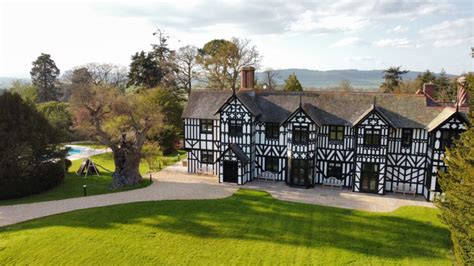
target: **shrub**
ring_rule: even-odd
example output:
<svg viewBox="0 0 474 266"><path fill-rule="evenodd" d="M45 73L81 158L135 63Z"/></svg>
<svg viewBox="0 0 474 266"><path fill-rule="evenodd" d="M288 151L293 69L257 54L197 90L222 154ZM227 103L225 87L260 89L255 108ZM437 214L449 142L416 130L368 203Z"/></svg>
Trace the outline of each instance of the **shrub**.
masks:
<svg viewBox="0 0 474 266"><path fill-rule="evenodd" d="M17 198L41 192L52 188L62 182L65 176L65 169L63 161L53 162L49 161L38 164L24 172L18 174L24 174L22 175L18 175L13 178L5 179L0 179L0 199L4 199Z"/></svg>
<svg viewBox="0 0 474 266"><path fill-rule="evenodd" d="M48 189L57 184L64 178L64 172L65 166L63 160L66 154L66 150L61 149L59 143L59 134L55 128L37 111L33 105L23 101L19 95L6 92L0 95L0 152L0 195L0 199L19 197L38 192Z"/></svg>

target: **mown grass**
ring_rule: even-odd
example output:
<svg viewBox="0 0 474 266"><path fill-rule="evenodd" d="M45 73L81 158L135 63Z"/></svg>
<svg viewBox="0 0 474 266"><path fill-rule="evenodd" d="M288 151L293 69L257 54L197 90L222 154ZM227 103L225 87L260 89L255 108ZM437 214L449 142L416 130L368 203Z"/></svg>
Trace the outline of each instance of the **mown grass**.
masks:
<svg viewBox="0 0 474 266"><path fill-rule="evenodd" d="M100 172L100 176L90 175L86 178L83 176L77 176L75 172L78 170L82 160L74 160L63 182L50 190L38 194L16 199L4 200L0 200L0 206L16 204L30 203L78 197L83 197L83 185L87 185L87 196L110 193L135 189L145 187L151 184L147 176L145 176L142 182L136 185L115 190L110 190L109 186L112 180L112 174L106 170L114 171L114 165L112 153L106 153L97 155L91 157L92 161L98 166ZM166 156L160 157L160 159L163 163L163 167L175 163L178 159L177 155L180 154L182 159L184 152L180 151ZM143 160L140 166L140 171L144 176L149 170L147 165Z"/></svg>
<svg viewBox="0 0 474 266"><path fill-rule="evenodd" d="M437 209L421 207L404 207L390 213L374 213L280 201L263 192L248 190L239 190L233 197L217 200L177 201L163 201L136 203L77 211L53 216L6 227L0 229L0 264L64 264L71 265L104 264L109 265L122 264L139 265L146 264L169 265L195 264L228 265L242 264L247 265L305 264L334 265L348 264L367 265L451 265L450 255L451 243L448 229L439 221Z"/></svg>

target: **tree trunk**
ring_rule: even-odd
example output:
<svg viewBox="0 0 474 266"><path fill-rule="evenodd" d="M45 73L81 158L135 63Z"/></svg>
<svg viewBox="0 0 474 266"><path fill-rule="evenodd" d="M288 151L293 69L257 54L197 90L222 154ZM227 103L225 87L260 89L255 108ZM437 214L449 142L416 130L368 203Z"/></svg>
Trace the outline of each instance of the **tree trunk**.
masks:
<svg viewBox="0 0 474 266"><path fill-rule="evenodd" d="M140 174L139 169L140 161L141 157L140 150L128 145L122 145L116 148L113 153L114 153L115 171L112 176L112 180L111 189L116 189L121 187L134 185L142 181L142 177Z"/></svg>

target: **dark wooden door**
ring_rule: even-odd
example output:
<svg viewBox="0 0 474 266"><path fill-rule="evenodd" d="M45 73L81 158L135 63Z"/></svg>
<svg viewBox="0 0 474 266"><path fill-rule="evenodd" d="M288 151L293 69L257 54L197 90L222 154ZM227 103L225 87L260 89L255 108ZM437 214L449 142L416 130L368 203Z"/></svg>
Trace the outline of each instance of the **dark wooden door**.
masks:
<svg viewBox="0 0 474 266"><path fill-rule="evenodd" d="M300 186L309 186L310 182L309 183L308 170L308 161L306 160L296 159L292 159L291 164L291 169L290 180L289 184L291 185Z"/></svg>
<svg viewBox="0 0 474 266"><path fill-rule="evenodd" d="M223 168L224 166L223 177L223 181L226 182L237 183L238 181L238 163L233 161L224 161Z"/></svg>
<svg viewBox="0 0 474 266"><path fill-rule="evenodd" d="M378 192L378 186L379 168L379 164L375 163L363 163L362 165L361 180L361 191L365 192L376 193Z"/></svg>

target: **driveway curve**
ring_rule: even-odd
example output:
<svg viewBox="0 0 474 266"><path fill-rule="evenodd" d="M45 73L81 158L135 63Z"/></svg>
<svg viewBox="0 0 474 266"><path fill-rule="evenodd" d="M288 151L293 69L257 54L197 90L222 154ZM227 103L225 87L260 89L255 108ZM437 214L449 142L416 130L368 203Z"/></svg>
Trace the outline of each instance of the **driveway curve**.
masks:
<svg viewBox="0 0 474 266"><path fill-rule="evenodd" d="M121 204L127 203L148 201L167 200L217 199L231 196L238 188L235 184L219 184L216 178L203 176L189 175L185 173L179 163L168 167L152 175L153 183L145 188L121 192L99 195L35 203L23 204L4 206L0 206L0 226L5 226L33 219L52 215L76 210Z"/></svg>
<svg viewBox="0 0 474 266"><path fill-rule="evenodd" d="M234 194L238 188L242 188L266 191L276 198L281 200L320 205L359 210L381 212L389 212L406 205L429 207L435 207L432 203L424 200L421 196L413 197L390 195L376 195L352 192L347 190L317 187L313 189L302 189L286 187L283 182L271 182L253 181L242 186L226 183L218 183L216 177L210 177L186 174L186 168L177 163L152 175L153 182L150 186L140 189L114 193L53 201L5 206L0 206L0 227L51 215L82 209L145 201L172 200L215 199L228 197Z"/></svg>

